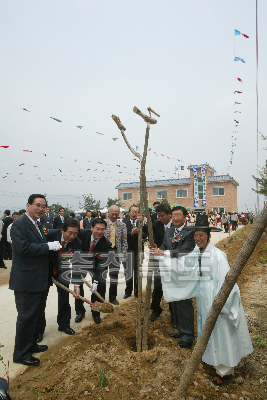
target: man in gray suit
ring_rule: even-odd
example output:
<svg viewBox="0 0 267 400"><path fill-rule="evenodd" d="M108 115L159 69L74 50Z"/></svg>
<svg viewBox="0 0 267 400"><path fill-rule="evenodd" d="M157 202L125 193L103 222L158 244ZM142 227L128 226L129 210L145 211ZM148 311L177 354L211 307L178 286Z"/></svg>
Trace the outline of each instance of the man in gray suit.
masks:
<svg viewBox="0 0 267 400"><path fill-rule="evenodd" d="M172 207L172 220L173 226L166 229L163 243L159 250L156 245L151 251L151 254L157 256L178 257L189 253L195 248L194 233L190 230L186 229L186 220L187 212L185 208L181 206ZM172 311L175 324L179 332L177 333L170 334L171 337L182 339L178 344L181 348L190 348L194 339L194 311L192 303L192 299L184 299L186 300L175 301L171 303Z"/></svg>
<svg viewBox="0 0 267 400"><path fill-rule="evenodd" d="M39 327L45 306L45 302L49 280L49 250L58 251L62 246L57 242L47 242L40 223L36 221L43 215L46 205L46 200L44 196L40 194L33 194L28 198L27 210L25 214L14 222L11 229L11 235L13 247L13 261L10 275L9 288L14 291L16 307L18 313L16 327L16 334L13 358L13 362L31 366L35 366L39 364L40 360L32 356L32 353L39 353L47 350L49 346L43 345L38 345L36 341L39 333Z"/></svg>

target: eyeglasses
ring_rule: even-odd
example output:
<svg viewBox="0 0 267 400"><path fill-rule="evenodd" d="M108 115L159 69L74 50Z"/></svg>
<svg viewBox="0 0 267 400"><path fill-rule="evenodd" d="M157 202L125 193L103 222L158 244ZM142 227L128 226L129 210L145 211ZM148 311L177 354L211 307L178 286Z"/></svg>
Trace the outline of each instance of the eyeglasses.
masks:
<svg viewBox="0 0 267 400"><path fill-rule="evenodd" d="M44 205L43 207L42 205L38 203L34 203L33 205L37 208L42 208L44 211L47 207Z"/></svg>

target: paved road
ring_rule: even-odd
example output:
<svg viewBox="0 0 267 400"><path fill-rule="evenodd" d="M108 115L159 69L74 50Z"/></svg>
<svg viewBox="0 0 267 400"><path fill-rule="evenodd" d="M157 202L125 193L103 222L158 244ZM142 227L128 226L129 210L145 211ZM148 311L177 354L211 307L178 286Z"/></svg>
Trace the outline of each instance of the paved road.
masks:
<svg viewBox="0 0 267 400"><path fill-rule="evenodd" d="M0 289L1 319L1 324L0 343L5 346L0 351L0 353L6 363L9 359L10 365L10 379L16 376L27 368L22 365L12 363L12 357L14 344L16 320L17 316L14 299L13 291L8 289L8 285L3 285ZM47 325L42 344L50 345L58 341L63 340L69 336L64 333L58 331L58 326L56 321L57 313L57 290L55 284L50 290L47 302L46 313L46 317ZM71 327L78 333L83 327L87 326L93 322L89 305L85 306L87 311L85 318L82 322L78 324L74 322L75 316L74 303L74 299L70 294L70 301L72 312ZM123 303L129 300L123 300L125 285L123 270L121 269L120 274L121 282L118 286L118 299L123 309ZM215 244L227 236L227 234L220 232L212 233L211 242ZM0 376L4 376L5 372L5 368L3 364L0 363ZM90 298L89 288L85 287L85 297ZM6 264L10 270L11 267L11 261L7 261ZM146 257L144 263L145 267L147 264L147 249L146 251ZM143 283L144 288L147 280L144 276ZM109 281L107 287L107 292L108 294Z"/></svg>

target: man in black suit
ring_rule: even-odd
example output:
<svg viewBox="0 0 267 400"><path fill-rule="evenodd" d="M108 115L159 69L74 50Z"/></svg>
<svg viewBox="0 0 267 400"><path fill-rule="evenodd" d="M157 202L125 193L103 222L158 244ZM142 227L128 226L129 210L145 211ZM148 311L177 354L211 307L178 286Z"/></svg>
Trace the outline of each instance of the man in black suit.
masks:
<svg viewBox="0 0 267 400"><path fill-rule="evenodd" d="M111 250L112 246L111 242L104 236L107 224L105 220L99 218L95 218L92 223L91 230L87 229L80 230L79 237L82 241L81 249L89 255L89 262L91 259L90 253L93 255L93 271L89 271L92 277L92 282L93 282L91 291L92 293L91 300L92 302L99 301L99 298L94 294L94 290L97 290L102 297L105 298L106 286L106 278L108 266L102 267L101 264L107 264L106 257L101 257L101 255L107 253ZM100 313L96 311L92 311L92 316L96 324L101 323ZM75 292L79 295L84 296L83 284L75 287ZM75 321L80 322L84 318L85 314L85 308L82 315L77 315Z"/></svg>
<svg viewBox="0 0 267 400"><path fill-rule="evenodd" d="M59 210L59 215L54 218L53 227L53 229L61 229L65 220L65 216L64 215L65 210L62 206Z"/></svg>
<svg viewBox="0 0 267 400"><path fill-rule="evenodd" d="M185 227L187 212L185 208L180 206L172 207L172 220L173 226L166 230L163 243L160 249L156 246L150 252L156 256L178 257L189 253L195 248L194 233ZM194 339L194 311L192 303L192 299L184 299L186 300L175 301L171 303L172 310L175 321L175 324L179 332L171 334L171 337L182 339L178 344L182 348L190 348Z"/></svg>
<svg viewBox="0 0 267 400"><path fill-rule="evenodd" d="M81 240L77 237L79 230L79 221L73 218L67 218L63 224L62 229L51 229L47 236L47 241L58 241L61 245L61 249L57 252L49 252L49 263L51 274L56 280L68 287L70 282L62 277L62 274L65 270L61 266L62 259L66 257L66 252L71 252L67 256L71 257L74 251L81 249ZM69 293L60 287L57 287L58 295L58 314L57 316L58 330L70 335L74 335L75 331L70 327L71 309L69 302ZM75 299L75 308L79 310L83 307L83 303L80 299ZM42 327L39 333L42 336L45 328L45 316L43 316L43 322ZM43 338L39 337L39 342Z"/></svg>
<svg viewBox="0 0 267 400"><path fill-rule="evenodd" d="M53 228L53 217L49 212L49 207L46 207L45 212L41 218L40 217L40 222L44 225L47 231L48 231Z"/></svg>
<svg viewBox="0 0 267 400"><path fill-rule="evenodd" d="M155 208L155 212L152 213L151 217L152 225L157 219L158 221L158 215L156 211L156 207L161 203L159 201L155 201L153 204L153 208Z"/></svg>
<svg viewBox="0 0 267 400"><path fill-rule="evenodd" d="M90 210L87 210L86 215L86 216L83 220L83 228L86 229L91 229L92 223L94 219L92 216L92 214Z"/></svg>
<svg viewBox="0 0 267 400"><path fill-rule="evenodd" d="M36 221L43 215L46 204L46 200L44 196L40 194L33 194L28 198L27 210L25 214L14 222L11 229L11 235L13 246L13 261L10 275L9 288L14 291L16 307L18 314L16 326L16 334L13 361L19 363L30 366L35 366L39 364L40 360L32 356L32 353L37 353L45 351L49 348L45 345L41 346L36 343L43 313L45 306L45 302L49 279L49 250L57 250L61 246L57 243L51 242L47 243L39 222Z"/></svg>
<svg viewBox="0 0 267 400"><path fill-rule="evenodd" d="M172 225L171 213L171 209L168 203L162 202L156 208L156 210L158 217L154 222L152 227L153 231L154 242L159 249L162 245L166 229L171 227ZM152 312L149 318L150 321L155 321L157 317L161 314L162 310L160 306L161 299L163 295L161 279L159 271L159 264L158 260L153 260L154 278L154 289L152 295L152 299L151 308Z"/></svg>
<svg viewBox="0 0 267 400"><path fill-rule="evenodd" d="M11 245L7 240L7 229L9 225L13 223L13 219L10 216L10 210L5 210L4 213L3 225L2 230L2 237L3 255L3 259L6 260L12 260L12 250Z"/></svg>
<svg viewBox="0 0 267 400"><path fill-rule="evenodd" d="M135 297L138 297L138 225L141 217L139 213L139 207L135 205L132 205L129 210L129 217L121 221L126 224L127 230L127 238L128 248L127 252L132 254L133 268L131 272L131 277L126 280L126 285L124 299L130 297L134 287L134 293ZM148 229L145 223L142 230L142 239L147 238L148 234ZM144 246L142 246L143 252L144 250Z"/></svg>

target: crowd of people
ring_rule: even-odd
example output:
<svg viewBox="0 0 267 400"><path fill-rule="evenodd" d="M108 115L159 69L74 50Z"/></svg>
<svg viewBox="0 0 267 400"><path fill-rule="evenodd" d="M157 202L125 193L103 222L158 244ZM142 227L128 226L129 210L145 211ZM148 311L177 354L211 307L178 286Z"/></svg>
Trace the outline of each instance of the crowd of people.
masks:
<svg viewBox="0 0 267 400"><path fill-rule="evenodd" d="M89 210L81 220L73 215L66 217L64 208L60 207L58 216L51 216L45 197L41 194L33 194L28 198L27 209L11 215L7 209L3 221L1 245L3 252L1 259L12 259L9 288L14 291L16 307L18 313L13 361L31 366L39 365L40 360L32 355L48 350L47 345L41 345L46 327L45 310L49 289L53 282L58 282L68 288L70 284L74 284L76 323L81 322L85 316L86 310L80 296L84 296L83 282L89 272L92 278L91 297L92 304L99 300L97 293L105 299L106 291L106 277L110 278L108 301L116 306L120 303L117 298L118 276L122 262L125 276L125 290L123 298L127 299L133 294L138 298L138 263L144 252L144 242L148 236L148 229L146 221L142 221L138 205L131 205L127 215L122 218L119 207L115 205L111 206L105 215ZM154 283L149 321L153 323L162 313L161 301L163 296L168 301L172 327L177 331L170 334L172 338L179 339L178 346L182 349L191 347L195 338L193 297L197 297L198 309L203 325L212 302L212 297L216 295L229 268L225 254L210 244L210 234L212 230L218 230L230 222L235 230L239 217L235 212L227 214L227 221L224 220L226 214L211 213L194 215L181 206L170 207L166 202L156 203L151 217L153 225L154 247L149 247L149 251L154 263ZM225 375L233 374L233 369L242 357L253 350L249 337L237 286L235 286L217 322L203 359L216 368L216 375L212 383L222 385ZM76 331L70 326L71 310L68 291L57 285L58 299L57 322L59 331L73 336ZM183 279L173 279L167 285L165 279L166 265L172 271L185 271L185 264L189 269L189 275L183 273ZM221 348L220 339L231 346L239 346L234 357L225 355ZM211 254L213 260L209 272L211 279L210 283L202 279L205 263L207 267L207 253ZM94 323L101 324L100 314L93 306L91 312ZM138 228L141 228L143 243L142 255L138 251ZM230 331L229 323L234 329L230 336L226 333ZM7 232L10 225L10 241L7 240ZM10 243L10 252L2 243ZM190 274L195 279L188 279Z"/></svg>

